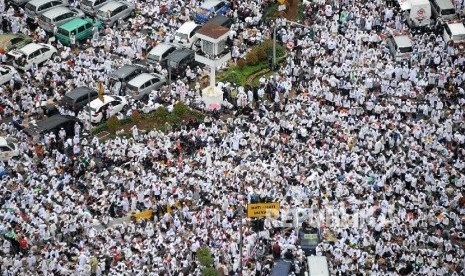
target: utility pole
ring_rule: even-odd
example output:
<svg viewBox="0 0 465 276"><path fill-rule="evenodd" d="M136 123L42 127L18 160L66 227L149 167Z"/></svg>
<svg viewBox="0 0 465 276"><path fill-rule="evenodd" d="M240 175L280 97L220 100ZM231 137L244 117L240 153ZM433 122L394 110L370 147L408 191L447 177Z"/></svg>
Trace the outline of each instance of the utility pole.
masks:
<svg viewBox="0 0 465 276"><path fill-rule="evenodd" d="M239 246L240 253L239 266L239 275L242 276L243 268L243 233L242 229L243 211L243 207L241 204L239 207L239 220L240 218L239 225L239 233L240 237Z"/></svg>
<svg viewBox="0 0 465 276"><path fill-rule="evenodd" d="M92 128L92 119L91 108L90 103L91 105L90 94L90 90L89 88L87 93L88 99L88 110L87 110L89 114L89 132Z"/></svg>
<svg viewBox="0 0 465 276"><path fill-rule="evenodd" d="M171 81L171 68L169 60L167 63L168 65L168 86L169 92L171 95L171 88L172 90Z"/></svg>

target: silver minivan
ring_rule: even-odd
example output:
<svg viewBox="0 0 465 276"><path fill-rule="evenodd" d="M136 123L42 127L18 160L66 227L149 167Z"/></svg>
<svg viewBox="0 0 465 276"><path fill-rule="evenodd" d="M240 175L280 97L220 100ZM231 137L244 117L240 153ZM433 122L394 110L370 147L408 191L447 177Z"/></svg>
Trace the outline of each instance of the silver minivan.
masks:
<svg viewBox="0 0 465 276"><path fill-rule="evenodd" d="M101 7L97 12L97 19L101 21L105 27L106 26L113 27L115 23L120 19L124 19L130 16L135 16L135 9L133 4L123 1L110 1Z"/></svg>
<svg viewBox="0 0 465 276"><path fill-rule="evenodd" d="M159 44L158 44L148 53L147 58L147 62L151 64L159 64L163 66L166 64L167 57L178 48L174 45L166 43L161 43Z"/></svg>
<svg viewBox="0 0 465 276"><path fill-rule="evenodd" d="M75 18L84 18L84 13L78 9L63 7L57 7L47 11L39 16L39 26L48 32L53 33L55 26L59 27L60 26L70 21Z"/></svg>
<svg viewBox="0 0 465 276"><path fill-rule="evenodd" d="M126 94L132 97L137 100L147 101L151 92L160 88L166 83L166 79L162 76L158 74L143 73L128 82L126 89Z"/></svg>
<svg viewBox="0 0 465 276"><path fill-rule="evenodd" d="M53 8L63 6L67 6L62 1L58 0L33 0L28 2L25 6L25 12L28 17L32 20L34 20L36 16L38 16L43 13Z"/></svg>
<svg viewBox="0 0 465 276"><path fill-rule="evenodd" d="M445 21L453 20L457 18L455 8L451 1L449 0L430 0L431 4L431 8L434 18L441 19Z"/></svg>
<svg viewBox="0 0 465 276"><path fill-rule="evenodd" d="M98 10L103 6L109 2L111 0L82 0L80 4L80 9L85 13L91 16L95 16Z"/></svg>

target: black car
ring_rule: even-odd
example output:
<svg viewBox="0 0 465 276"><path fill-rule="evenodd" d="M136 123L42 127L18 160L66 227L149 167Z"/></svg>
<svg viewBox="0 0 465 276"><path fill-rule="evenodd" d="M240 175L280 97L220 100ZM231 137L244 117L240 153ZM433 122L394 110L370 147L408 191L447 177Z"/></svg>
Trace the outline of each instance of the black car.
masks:
<svg viewBox="0 0 465 276"><path fill-rule="evenodd" d="M184 77L188 66L192 69L199 64L195 60L195 51L188 49L177 49L167 57L168 68L171 72L172 77Z"/></svg>
<svg viewBox="0 0 465 276"><path fill-rule="evenodd" d="M60 103L61 106L74 112L78 112L91 101L98 97L98 93L96 90L83 86L74 89L71 91L65 94Z"/></svg>
<svg viewBox="0 0 465 276"><path fill-rule="evenodd" d="M30 136L35 140L37 140L45 134L50 133L54 133L58 138L58 133L62 128L65 130L68 137L74 137L75 124L78 123L82 126L80 120L73 116L70 116L57 114L49 117L43 120L36 123L37 124L32 124L27 128L24 129L25 133Z"/></svg>
<svg viewBox="0 0 465 276"><path fill-rule="evenodd" d="M302 227L299 231L299 238L298 243L307 256L316 254L316 248L320 242L321 241L320 232L319 228L308 226L306 226L304 222Z"/></svg>

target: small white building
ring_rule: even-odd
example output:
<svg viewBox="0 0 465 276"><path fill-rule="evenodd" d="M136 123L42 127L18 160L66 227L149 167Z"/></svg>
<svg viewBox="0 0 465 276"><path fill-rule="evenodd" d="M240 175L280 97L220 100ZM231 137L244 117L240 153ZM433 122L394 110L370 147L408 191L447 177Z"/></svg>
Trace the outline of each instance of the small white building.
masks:
<svg viewBox="0 0 465 276"><path fill-rule="evenodd" d="M221 106L223 99L223 93L220 89L216 87L216 68L227 62L231 57L230 51L226 45L226 41L229 34L229 29L220 25L212 23L207 23L197 31L196 35L201 41L201 53L196 53L195 58L196 61L204 64L210 67L210 85L206 88L202 90L202 99L205 104L207 109L215 108Z"/></svg>

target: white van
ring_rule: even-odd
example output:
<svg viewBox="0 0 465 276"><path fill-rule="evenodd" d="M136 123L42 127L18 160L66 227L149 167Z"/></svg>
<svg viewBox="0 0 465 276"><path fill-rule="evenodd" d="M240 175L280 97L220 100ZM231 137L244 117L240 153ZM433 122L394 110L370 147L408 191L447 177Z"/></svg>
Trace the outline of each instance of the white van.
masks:
<svg viewBox="0 0 465 276"><path fill-rule="evenodd" d="M165 65L167 57L174 51L178 48L174 45L166 43L161 43L159 44L158 44L148 53L147 58L147 62L151 64L160 64L163 66Z"/></svg>
<svg viewBox="0 0 465 276"><path fill-rule="evenodd" d="M323 256L310 256L308 257L307 258L307 263L308 271L306 272L306 276L328 276L330 275L328 265L327 258Z"/></svg>
<svg viewBox="0 0 465 276"><path fill-rule="evenodd" d="M18 146L13 142L15 141L2 137L0 137L0 161L7 161L12 158L19 156Z"/></svg>
<svg viewBox="0 0 465 276"><path fill-rule="evenodd" d="M407 16L407 24L412 28L420 28L429 26L431 22L431 5L429 0L399 0L399 4L402 10L406 12Z"/></svg>
<svg viewBox="0 0 465 276"><path fill-rule="evenodd" d="M457 22L451 22L444 24L443 38L446 43L453 43L453 44L459 51L459 52L463 53L465 49L465 28L464 24L459 21Z"/></svg>
<svg viewBox="0 0 465 276"><path fill-rule="evenodd" d="M192 48L193 44L198 40L196 36L197 31L201 26L197 24L193 21L189 21L191 22L186 22L176 31L174 39L174 44L181 46L179 47Z"/></svg>
<svg viewBox="0 0 465 276"><path fill-rule="evenodd" d="M404 34L399 34L393 33L395 34L390 35L387 40L387 45L391 54L396 61L399 61L403 59L409 59L413 51L413 45L411 40L409 36Z"/></svg>
<svg viewBox="0 0 465 276"><path fill-rule="evenodd" d="M67 6L64 2L57 0L32 0L27 3L24 8L25 12L30 19L33 20L38 16L43 13L55 7L63 6Z"/></svg>
<svg viewBox="0 0 465 276"><path fill-rule="evenodd" d="M444 21L453 20L457 18L455 8L451 0L431 0L432 12L434 17L438 19L442 19L444 23Z"/></svg>

